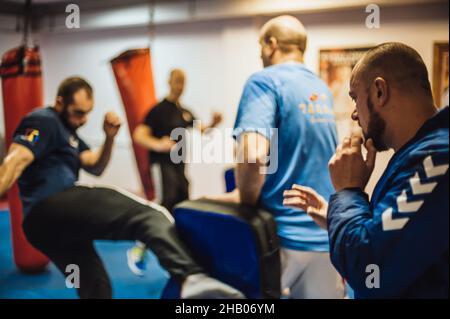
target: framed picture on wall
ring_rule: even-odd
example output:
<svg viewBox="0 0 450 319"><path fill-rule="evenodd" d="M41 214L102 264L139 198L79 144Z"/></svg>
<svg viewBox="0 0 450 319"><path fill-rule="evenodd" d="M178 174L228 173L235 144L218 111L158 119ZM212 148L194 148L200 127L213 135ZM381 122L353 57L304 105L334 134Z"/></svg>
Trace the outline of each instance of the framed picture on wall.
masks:
<svg viewBox="0 0 450 319"><path fill-rule="evenodd" d="M367 46L368 47L347 48L321 49L319 55L319 74L331 90L334 98L334 109L339 140L349 135L354 127L357 127L357 123L351 120L351 115L354 110L354 104L349 95L349 84L351 73L353 68L359 60L371 47Z"/></svg>
<svg viewBox="0 0 450 319"><path fill-rule="evenodd" d="M434 42L433 68L433 93L436 105L439 107L443 107L449 104L449 95L449 42Z"/></svg>

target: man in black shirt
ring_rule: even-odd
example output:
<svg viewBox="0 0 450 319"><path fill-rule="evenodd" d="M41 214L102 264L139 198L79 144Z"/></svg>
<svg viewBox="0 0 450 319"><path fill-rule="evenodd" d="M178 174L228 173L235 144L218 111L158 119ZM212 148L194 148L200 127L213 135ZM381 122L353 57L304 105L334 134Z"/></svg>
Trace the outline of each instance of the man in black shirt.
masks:
<svg viewBox="0 0 450 319"><path fill-rule="evenodd" d="M170 92L166 98L152 108L146 117L143 124L139 125L135 130L133 134L133 138L135 142L149 150L149 156L153 172L160 171L160 183L156 182L156 187L161 193L161 204L171 212L175 204L180 202L189 198L189 182L185 175L185 166L183 162L175 163L170 159L170 151L177 141L171 140L170 135L174 129L192 127L196 119L192 113L180 105L180 98L183 92L185 83L185 76L183 70L175 69L170 72L169 82ZM222 120L222 115L214 112L211 124L207 126L201 125L199 128L202 132L219 124Z"/></svg>

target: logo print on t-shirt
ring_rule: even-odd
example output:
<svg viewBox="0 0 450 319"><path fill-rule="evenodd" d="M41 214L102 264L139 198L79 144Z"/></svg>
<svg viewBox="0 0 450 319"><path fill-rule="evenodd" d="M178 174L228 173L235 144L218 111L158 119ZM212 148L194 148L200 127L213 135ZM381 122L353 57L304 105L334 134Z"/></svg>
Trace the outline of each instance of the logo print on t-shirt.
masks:
<svg viewBox="0 0 450 319"><path fill-rule="evenodd" d="M69 138L69 144L74 148L78 148L79 144L79 142L77 138L75 138L72 134Z"/></svg>
<svg viewBox="0 0 450 319"><path fill-rule="evenodd" d="M318 100L318 94L312 94L309 98L310 101L314 102Z"/></svg>
<svg viewBox="0 0 450 319"><path fill-rule="evenodd" d="M32 144L35 144L39 139L39 132L37 129L29 128L27 130L26 128L25 134L20 137L20 138L29 142Z"/></svg>

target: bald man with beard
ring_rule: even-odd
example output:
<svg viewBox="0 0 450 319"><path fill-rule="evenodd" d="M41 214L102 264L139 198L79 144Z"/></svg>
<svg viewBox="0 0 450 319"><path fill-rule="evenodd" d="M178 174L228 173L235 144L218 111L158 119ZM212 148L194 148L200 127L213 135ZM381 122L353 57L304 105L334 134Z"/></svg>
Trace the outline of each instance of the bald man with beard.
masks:
<svg viewBox="0 0 450 319"><path fill-rule="evenodd" d="M252 75L246 83L240 102L233 135L237 143L237 159L236 176L237 188L233 193L216 198L245 204L261 206L274 215L281 244L282 284L284 295L289 298L340 298L343 294L339 287L338 275L329 259L329 250L327 234L314 223L304 210L282 206L283 192L294 184L303 183L315 188L324 196L329 196L333 190L327 170L327 162L334 152L337 143L332 94L324 82L304 66L303 59L307 38L305 28L299 20L291 16L280 16L269 21L262 28L260 34L261 58L265 69ZM270 162L266 161L270 149Z"/></svg>
<svg viewBox="0 0 450 319"><path fill-rule="evenodd" d="M328 229L333 264L355 291L355 298L448 298L449 294L449 121L448 106L439 111L434 103L426 67L418 52L403 43L383 43L371 50L355 65L350 83L350 95L355 102L355 110L352 117L361 127L365 139L357 135L345 138L328 165L336 192L330 197L329 203L312 189L297 185L286 193L285 204L306 210L323 228ZM393 149L395 153L379 181L370 199L364 190L374 168L376 152ZM367 157L363 158L361 150L364 142L368 152Z"/></svg>

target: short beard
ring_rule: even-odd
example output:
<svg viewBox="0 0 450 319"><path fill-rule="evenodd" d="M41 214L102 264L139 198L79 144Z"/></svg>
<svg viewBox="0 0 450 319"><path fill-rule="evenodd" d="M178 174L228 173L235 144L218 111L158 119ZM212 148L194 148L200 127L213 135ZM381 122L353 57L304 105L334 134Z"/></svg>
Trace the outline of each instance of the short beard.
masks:
<svg viewBox="0 0 450 319"><path fill-rule="evenodd" d="M67 105L63 105L63 107L62 111L60 115L60 117L64 125L69 131L73 133L76 132L77 128L74 128L67 120L69 116L68 111L67 112L68 107Z"/></svg>
<svg viewBox="0 0 450 319"><path fill-rule="evenodd" d="M374 106L368 94L367 100L367 104L369 111L369 116L368 127L366 136L366 140L370 138L373 142L374 147L379 151L385 151L389 149L389 148L383 140L383 136L386 126L386 122L382 119L378 113L374 111Z"/></svg>

